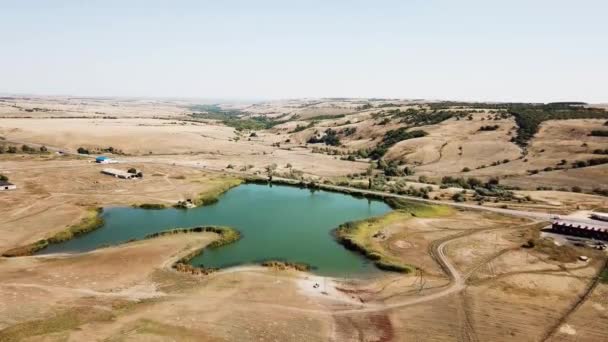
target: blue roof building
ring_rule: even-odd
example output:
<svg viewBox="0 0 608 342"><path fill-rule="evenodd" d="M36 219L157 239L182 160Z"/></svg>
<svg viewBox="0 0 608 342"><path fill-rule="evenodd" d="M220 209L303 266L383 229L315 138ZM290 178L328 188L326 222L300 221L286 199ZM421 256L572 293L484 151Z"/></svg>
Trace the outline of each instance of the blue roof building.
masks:
<svg viewBox="0 0 608 342"><path fill-rule="evenodd" d="M109 160L109 158L104 156L100 156L96 157L96 163L101 163L105 162Z"/></svg>

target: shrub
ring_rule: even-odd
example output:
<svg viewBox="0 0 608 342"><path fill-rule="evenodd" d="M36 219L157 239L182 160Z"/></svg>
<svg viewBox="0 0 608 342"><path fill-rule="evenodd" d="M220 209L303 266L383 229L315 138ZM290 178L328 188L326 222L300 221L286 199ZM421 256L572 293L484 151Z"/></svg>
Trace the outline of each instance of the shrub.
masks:
<svg viewBox="0 0 608 342"><path fill-rule="evenodd" d="M35 149L29 146L24 144L21 148L22 152L27 153L32 153L36 150Z"/></svg>
<svg viewBox="0 0 608 342"><path fill-rule="evenodd" d="M340 145L340 141L336 131L330 128L329 128L325 131L325 135L320 138L317 138L317 136L313 136L306 142L311 144L318 143L324 143L327 145L334 146L338 146Z"/></svg>
<svg viewBox="0 0 608 342"><path fill-rule="evenodd" d="M496 130L501 126L497 125L486 125L488 126L484 126L480 127L479 131L494 131Z"/></svg>
<svg viewBox="0 0 608 342"><path fill-rule="evenodd" d="M464 167L462 170L462 172L469 172L472 170L468 167Z"/></svg>
<svg viewBox="0 0 608 342"><path fill-rule="evenodd" d="M356 127L348 127L344 129L340 132L345 136L348 136L352 135L356 133L357 129Z"/></svg>
<svg viewBox="0 0 608 342"><path fill-rule="evenodd" d="M79 147L77 150L78 153L81 154L89 154L89 150L86 149L82 147Z"/></svg>
<svg viewBox="0 0 608 342"><path fill-rule="evenodd" d="M464 202L466 200L464 196L465 195L461 193L457 193L452 196L452 200L456 202Z"/></svg>
<svg viewBox="0 0 608 342"><path fill-rule="evenodd" d="M2 174L0 174L0 181L8 181L8 177Z"/></svg>
<svg viewBox="0 0 608 342"><path fill-rule="evenodd" d="M579 193L583 192L582 191L582 189L578 186L574 186L571 188L572 192Z"/></svg>

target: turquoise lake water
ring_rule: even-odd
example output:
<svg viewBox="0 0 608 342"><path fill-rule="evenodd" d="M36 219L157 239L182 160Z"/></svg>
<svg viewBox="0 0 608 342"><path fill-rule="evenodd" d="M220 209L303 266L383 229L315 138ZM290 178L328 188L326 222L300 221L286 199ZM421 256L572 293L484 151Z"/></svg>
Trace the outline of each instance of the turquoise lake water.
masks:
<svg viewBox="0 0 608 342"><path fill-rule="evenodd" d="M310 264L315 274L337 276L360 276L378 271L373 264L358 254L344 248L334 240L330 232L342 223L382 215L392 209L384 202L324 191L313 191L287 186L273 186L254 184L245 184L232 189L221 196L219 201L212 205L186 210L175 209L149 210L126 207L105 208L102 214L105 223L101 228L75 239L52 245L39 253L44 254L62 252L82 252L135 239L140 239L150 234L173 228L182 228L205 225L219 225L233 227L241 232L242 237L238 242L215 249L207 249L190 262L194 265L223 268L231 266L256 263L266 260L280 260Z"/></svg>

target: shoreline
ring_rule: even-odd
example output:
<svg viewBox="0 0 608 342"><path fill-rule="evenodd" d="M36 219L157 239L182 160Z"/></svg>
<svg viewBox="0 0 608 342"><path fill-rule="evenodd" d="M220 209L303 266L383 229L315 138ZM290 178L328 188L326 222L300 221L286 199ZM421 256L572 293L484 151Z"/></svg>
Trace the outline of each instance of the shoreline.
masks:
<svg viewBox="0 0 608 342"><path fill-rule="evenodd" d="M143 204L134 204L122 206L117 206L110 204L106 206L87 209L89 216L84 218L78 223L70 226L56 233L48 238L43 238L29 244L13 247L2 252L1 257L12 257L31 256L44 249L50 245L64 242L93 231L102 227L104 223L101 214L105 208L116 207L128 207L146 210L161 210L170 208L161 203L145 203ZM226 177L227 185L222 185L217 189L213 189L208 192L199 193L197 198L202 199L197 206L205 206L217 202L222 195L229 190L243 183L243 179L238 177ZM170 207L175 208L175 206Z"/></svg>
<svg viewBox="0 0 608 342"><path fill-rule="evenodd" d="M44 249L51 244L55 244L67 241L95 230L103 226L104 221L100 214L104 211L102 207L101 207L87 209L88 216L82 219L79 223L72 225L48 238L41 239L35 242L25 245L12 248L7 250L2 253L2 257L11 257L30 256Z"/></svg>
<svg viewBox="0 0 608 342"><path fill-rule="evenodd" d="M242 177L240 178L231 178L228 183L213 191L200 195L198 200L200 204L196 207L217 203L223 194L229 190L243 184L251 184L287 186L297 187L303 189L320 190L352 196L356 198L365 198L382 201L388 205L394 210L399 210L400 206L396 199L390 196L359 191L355 189L349 190L336 188L323 184L293 180L281 179L275 179L271 182L261 177ZM241 237L240 233L232 228L219 226L199 226L195 227L171 229L151 234L136 241L172 234L203 232L213 232L220 235L220 240L215 241L209 245L191 252L177 260L171 267L184 272L196 274L208 274L220 270L216 268L207 268L194 266L188 263L193 258L201 254L205 248L215 248L238 241ZM398 264L386 261L374 251L352 240L344 233L339 233L344 227L357 223L346 222L331 231L334 240L343 247L359 254L374 263L375 267L383 271L395 272L407 274L413 271L415 267L405 264ZM14 248L4 252L1 256L8 257L13 257L33 255L53 243L58 243L72 239L101 227L104 223L99 214L103 211L103 208L97 208L94 223L84 229L78 229L77 233L66 234L65 231L57 233L54 237L40 240L29 245ZM283 260L274 260L270 259L260 261L254 264L264 267L283 269L292 269L313 274L311 265ZM148 210L163 210L160 206L152 205L144 207L135 204L130 207ZM66 231L71 231L73 227L69 227Z"/></svg>

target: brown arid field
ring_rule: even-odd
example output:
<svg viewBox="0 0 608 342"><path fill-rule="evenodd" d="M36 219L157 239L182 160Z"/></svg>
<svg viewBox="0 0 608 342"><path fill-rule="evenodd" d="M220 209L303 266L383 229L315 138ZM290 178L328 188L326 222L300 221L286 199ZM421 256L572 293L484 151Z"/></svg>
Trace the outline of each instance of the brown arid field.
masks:
<svg viewBox="0 0 608 342"><path fill-rule="evenodd" d="M220 239L220 235L210 232L165 235L82 253L0 257L0 341L507 341L608 341L608 278L605 251L569 244L560 245L541 233L553 214L587 225L590 211L608 211L608 199L595 190L608 188L608 163L574 168L571 163L604 156L594 151L608 149L607 137L589 135L592 130L608 130L605 118L545 120L524 145L513 139L518 133L518 121L500 109L452 105L439 123L410 118L406 111L433 107L433 102L397 100L317 99L225 104L221 108L240 112L238 120L193 115L196 100L111 99L46 97L4 97L0 103L0 172L19 188L0 192L0 254L47 239L86 220L96 208L149 204L171 206L186 199L218 195L250 176L266 177L270 171L277 180L328 186L339 192L372 186L373 194L408 199L386 215L361 222L344 236L388 263L409 269L409 273L383 271L372 279L331 278L283 267L237 266L204 275L177 271L173 266L179 259ZM388 133L401 128L405 131L424 130L427 135L398 141L387 147L379 161L364 155L385 142ZM142 170L144 179L124 180L100 174L104 167ZM329 128L338 132L340 144L312 143L310 138L324 139ZM95 164L94 157L104 153L120 163L108 165ZM464 179L465 183L442 183L445 176ZM468 178L478 178L480 182L468 187ZM76 154L78 147L89 150L90 154ZM266 127L241 126L245 122Z"/></svg>

